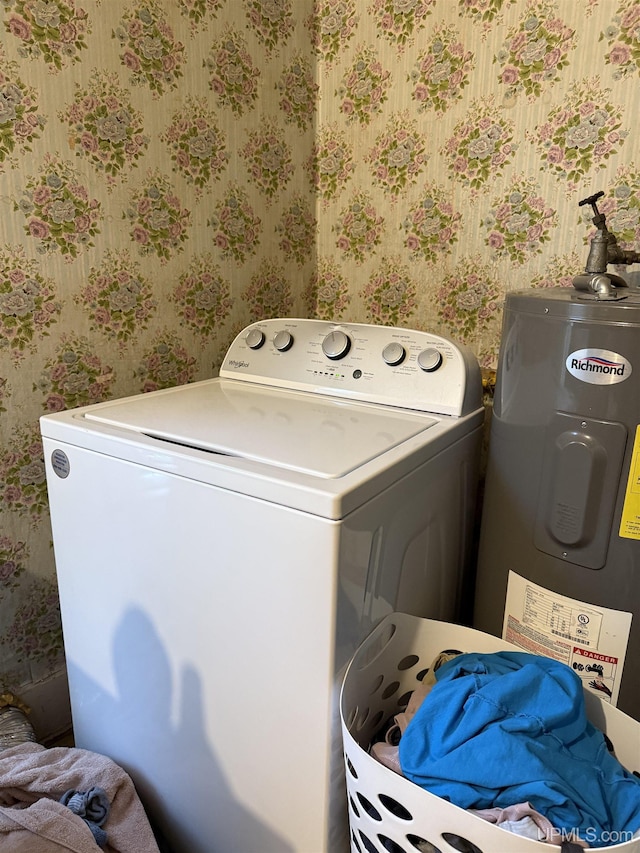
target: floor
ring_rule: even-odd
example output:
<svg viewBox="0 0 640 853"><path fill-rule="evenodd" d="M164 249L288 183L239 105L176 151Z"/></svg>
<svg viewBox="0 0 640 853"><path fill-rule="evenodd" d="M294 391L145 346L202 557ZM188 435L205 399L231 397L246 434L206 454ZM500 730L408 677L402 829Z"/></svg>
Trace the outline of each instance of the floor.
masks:
<svg viewBox="0 0 640 853"><path fill-rule="evenodd" d="M73 732L71 730L48 742L44 745L50 747L75 747Z"/></svg>

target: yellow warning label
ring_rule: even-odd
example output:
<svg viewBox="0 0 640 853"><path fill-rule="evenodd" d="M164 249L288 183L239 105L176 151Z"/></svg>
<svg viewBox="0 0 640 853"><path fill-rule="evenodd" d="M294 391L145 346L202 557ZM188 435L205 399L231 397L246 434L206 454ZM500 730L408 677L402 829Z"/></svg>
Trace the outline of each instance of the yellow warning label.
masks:
<svg viewBox="0 0 640 853"><path fill-rule="evenodd" d="M623 508L619 534L620 537L640 540L640 426L637 426Z"/></svg>

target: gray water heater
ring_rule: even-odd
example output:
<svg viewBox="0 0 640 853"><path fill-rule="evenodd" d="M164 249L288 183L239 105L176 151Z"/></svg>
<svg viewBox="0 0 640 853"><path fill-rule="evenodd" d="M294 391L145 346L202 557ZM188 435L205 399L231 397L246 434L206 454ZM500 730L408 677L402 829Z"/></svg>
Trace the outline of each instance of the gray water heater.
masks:
<svg viewBox="0 0 640 853"><path fill-rule="evenodd" d="M640 290L605 272L607 262L635 263L640 256L618 249L595 205L595 197L585 200L594 206L598 235L594 238L585 274L577 276L572 287L511 292L506 298L491 430L480 539L473 626L511 640L523 649L565 661L582 678L584 686L640 721ZM602 258L602 242L609 253Z"/></svg>

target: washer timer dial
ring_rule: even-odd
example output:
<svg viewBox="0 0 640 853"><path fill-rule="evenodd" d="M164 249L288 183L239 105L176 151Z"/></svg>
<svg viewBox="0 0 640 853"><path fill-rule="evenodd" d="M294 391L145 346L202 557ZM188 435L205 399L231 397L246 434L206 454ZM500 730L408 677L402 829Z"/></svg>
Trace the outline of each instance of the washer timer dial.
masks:
<svg viewBox="0 0 640 853"><path fill-rule="evenodd" d="M385 346L382 353L383 360L390 366L396 366L400 364L404 361L406 354L404 347L400 344L396 342L392 342Z"/></svg>
<svg viewBox="0 0 640 853"><path fill-rule="evenodd" d="M440 351L432 347L429 347L421 352L418 356L417 361L420 368L426 372L435 372L443 364L443 357Z"/></svg>
<svg viewBox="0 0 640 853"><path fill-rule="evenodd" d="M248 347L255 350L260 348L264 344L265 338L265 334L259 329L255 328L250 330L246 336L245 341Z"/></svg>
<svg viewBox="0 0 640 853"><path fill-rule="evenodd" d="M284 352L288 350L292 347L294 340L290 332L284 330L276 333L273 339L273 343L276 349L281 352Z"/></svg>
<svg viewBox="0 0 640 853"><path fill-rule="evenodd" d="M333 360L338 360L344 357L349 352L351 345L351 340L343 331L336 330L329 333L322 342L322 351L327 357Z"/></svg>

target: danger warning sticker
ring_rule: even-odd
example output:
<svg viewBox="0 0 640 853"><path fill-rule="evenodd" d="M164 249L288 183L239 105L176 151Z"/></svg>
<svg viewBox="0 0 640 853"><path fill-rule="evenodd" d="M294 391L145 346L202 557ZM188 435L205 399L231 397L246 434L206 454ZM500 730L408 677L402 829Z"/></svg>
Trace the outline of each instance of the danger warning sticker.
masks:
<svg viewBox="0 0 640 853"><path fill-rule="evenodd" d="M618 662L617 657L600 654L574 646L571 665L583 682L583 687L588 687L599 694L605 699L610 701L615 688Z"/></svg>
<svg viewBox="0 0 640 853"><path fill-rule="evenodd" d="M528 651L554 658L568 664L580 678L584 687L613 704L617 702L631 624L631 613L596 606L564 596L538 585L510 570L507 588L503 628L503 638Z"/></svg>

